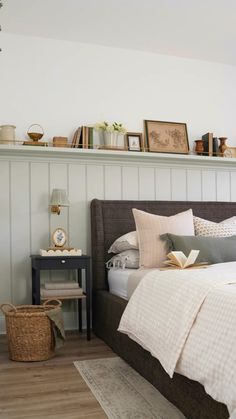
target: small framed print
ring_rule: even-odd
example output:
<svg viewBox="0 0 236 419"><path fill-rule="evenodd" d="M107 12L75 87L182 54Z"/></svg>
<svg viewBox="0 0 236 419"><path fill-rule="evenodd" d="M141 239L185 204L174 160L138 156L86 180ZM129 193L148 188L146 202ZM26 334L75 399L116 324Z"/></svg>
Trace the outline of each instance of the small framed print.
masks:
<svg viewBox="0 0 236 419"><path fill-rule="evenodd" d="M142 133L128 132L126 134L126 144L129 152L130 151L138 151L138 152L142 151Z"/></svg>
<svg viewBox="0 0 236 419"><path fill-rule="evenodd" d="M64 246L67 240L67 235L64 229L60 228L57 228L52 234L52 241L55 247L60 247L60 248Z"/></svg>
<svg viewBox="0 0 236 419"><path fill-rule="evenodd" d="M145 120L144 123L146 143L149 152L154 152L165 153L188 154L189 152L189 145L188 140L187 127L186 123L170 122L147 120Z"/></svg>

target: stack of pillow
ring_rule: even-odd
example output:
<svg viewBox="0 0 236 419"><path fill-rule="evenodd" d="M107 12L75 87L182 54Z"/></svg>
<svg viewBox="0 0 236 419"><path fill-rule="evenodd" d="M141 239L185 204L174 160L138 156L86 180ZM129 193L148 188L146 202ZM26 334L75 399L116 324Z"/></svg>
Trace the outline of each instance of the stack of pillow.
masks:
<svg viewBox="0 0 236 419"><path fill-rule="evenodd" d="M158 268L162 266L168 252L172 250L179 250L184 252L187 256L192 249L196 249L200 250L197 262L219 263L232 261L236 260L236 216L218 223L213 222L194 216L191 209L169 217L151 214L137 209L133 209L133 213L136 226L136 231L128 233L118 238L109 248L108 253L116 254L108 262L107 267L137 268L141 267L146 268Z"/></svg>

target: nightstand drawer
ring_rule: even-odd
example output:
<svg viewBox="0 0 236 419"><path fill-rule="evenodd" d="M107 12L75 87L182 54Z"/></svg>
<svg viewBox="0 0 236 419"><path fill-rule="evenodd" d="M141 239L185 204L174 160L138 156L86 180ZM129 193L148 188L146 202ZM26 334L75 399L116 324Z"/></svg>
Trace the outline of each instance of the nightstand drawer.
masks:
<svg viewBox="0 0 236 419"><path fill-rule="evenodd" d="M85 269L87 265L88 261L88 257L78 257L72 256L74 257L53 257L35 258L32 262L32 266L34 269L45 270L49 269L48 270L52 269L56 270L77 269Z"/></svg>

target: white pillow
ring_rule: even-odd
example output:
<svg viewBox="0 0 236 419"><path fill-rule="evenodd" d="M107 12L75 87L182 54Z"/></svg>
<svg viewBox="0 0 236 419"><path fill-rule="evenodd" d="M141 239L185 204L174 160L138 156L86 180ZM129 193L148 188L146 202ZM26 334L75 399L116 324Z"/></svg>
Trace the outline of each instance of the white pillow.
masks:
<svg viewBox="0 0 236 419"><path fill-rule="evenodd" d="M134 249L138 249L138 242L137 233L136 231L132 231L122 236L117 239L113 243L110 247L108 251L108 253L119 253L126 250Z"/></svg>
<svg viewBox="0 0 236 419"><path fill-rule="evenodd" d="M195 236L216 237L229 237L235 235L236 235L236 224L235 217L232 217L219 223L209 221L195 216L193 217L194 221Z"/></svg>
<svg viewBox="0 0 236 419"><path fill-rule="evenodd" d="M169 233L180 235L194 235L193 213L191 209L169 217L152 214L137 209L133 209L133 213L135 220L139 243L140 259L140 266L147 268L157 268L161 266L166 257L167 251L165 242L160 237L162 234Z"/></svg>
<svg viewBox="0 0 236 419"><path fill-rule="evenodd" d="M113 256L106 264L107 269L112 268L120 268L125 269L123 268L138 269L139 267L139 251L137 250L126 250Z"/></svg>

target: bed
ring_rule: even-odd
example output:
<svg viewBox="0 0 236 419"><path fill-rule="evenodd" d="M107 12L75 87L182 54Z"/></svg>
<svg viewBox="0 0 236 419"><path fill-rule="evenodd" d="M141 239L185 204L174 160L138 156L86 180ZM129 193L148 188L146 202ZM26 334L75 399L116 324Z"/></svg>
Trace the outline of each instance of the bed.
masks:
<svg viewBox="0 0 236 419"><path fill-rule="evenodd" d="M107 251L109 247L115 239L124 234L135 229L132 207L155 214L170 216L185 210L192 208L195 215L213 221L218 222L236 215L236 203L210 202L156 201L104 201L94 199L91 204L92 251L93 269L93 329L95 334L106 342L112 349L158 389L163 395L180 409L188 419L225 419L229 417L228 411L225 405L214 400L207 394L201 384L176 373L171 380L157 359L153 357L139 345L121 333L117 332L120 320L127 303L125 299L111 294L108 290L108 284L105 263L109 258Z"/></svg>

